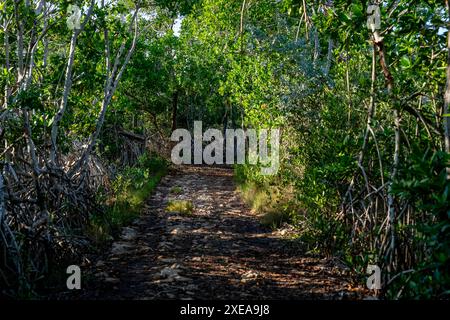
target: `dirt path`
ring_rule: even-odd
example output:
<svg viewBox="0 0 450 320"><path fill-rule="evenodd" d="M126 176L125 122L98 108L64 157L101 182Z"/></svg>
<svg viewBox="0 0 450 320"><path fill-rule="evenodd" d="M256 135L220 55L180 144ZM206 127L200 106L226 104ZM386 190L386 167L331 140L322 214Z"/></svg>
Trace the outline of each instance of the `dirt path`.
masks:
<svg viewBox="0 0 450 320"><path fill-rule="evenodd" d="M96 264L85 298L116 299L346 299L355 297L358 290L352 289L334 261L310 256L292 247L292 243L280 231L274 232L261 226L258 220L242 202L235 190L231 170L226 169L190 167L170 174L163 179L153 196L149 199L145 214L130 227L124 229L121 240L114 243L110 252L106 253ZM189 216L164 211L169 199L191 200L194 206L193 214Z"/></svg>

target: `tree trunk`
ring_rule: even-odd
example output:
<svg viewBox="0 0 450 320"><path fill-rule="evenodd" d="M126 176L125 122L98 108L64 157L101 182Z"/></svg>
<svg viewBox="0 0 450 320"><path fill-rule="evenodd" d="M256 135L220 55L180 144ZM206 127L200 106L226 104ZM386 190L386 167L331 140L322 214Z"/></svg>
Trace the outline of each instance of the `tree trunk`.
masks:
<svg viewBox="0 0 450 320"><path fill-rule="evenodd" d="M395 231L394 227L396 218L395 199L392 193L392 186L393 182L396 178L400 160L401 143L400 130L400 122L401 120L399 111L396 108L393 112L394 118L394 148L393 163L388 184L387 203L388 207L387 218L388 223L387 225L390 238L389 245L386 252L388 260L388 271L391 271L390 266L393 260L395 245ZM376 30L373 35L375 45L378 47L379 59L382 70L386 83L388 93L391 97L394 83L393 77L388 67L383 39Z"/></svg>
<svg viewBox="0 0 450 320"><path fill-rule="evenodd" d="M68 175L72 176L87 162L100 134L105 118L107 110L116 89L126 67L136 46L138 31L137 16L138 18L139 6L135 12L130 25L130 33L134 27L134 33L131 45L126 55L123 60L123 62L119 70L119 64L122 59L122 55L125 49L126 41L122 42L121 46L118 50L111 73L107 72L107 80L105 84L104 93L101 110L96 123L96 127L94 133L90 136L88 145L81 156L69 171ZM110 57L108 55L107 60L109 61ZM109 44L105 45L109 48Z"/></svg>
<svg viewBox="0 0 450 320"><path fill-rule="evenodd" d="M63 90L63 94L58 111L54 117L52 125L51 134L51 139L52 147L50 156L50 160L53 165L56 164L57 143L57 139L59 127L59 124L63 117L67 107L68 98L70 93L72 82L72 69L74 61L77 38L89 20L92 13L94 7L95 1L93 0L90 5L89 9L85 19L82 24L80 29L75 29L72 35L70 44L69 55L66 67L64 88Z"/></svg>
<svg viewBox="0 0 450 320"><path fill-rule="evenodd" d="M6 70L10 71L10 55L9 57L10 51L9 37L8 30L8 20L7 22L5 18L4 27L3 25L4 37L5 57L5 66ZM8 108L8 102L10 95L10 89L8 83L6 81L4 93L5 94L3 106L5 110Z"/></svg>
<svg viewBox="0 0 450 320"><path fill-rule="evenodd" d="M331 67L333 56L333 48L334 44L332 39L330 38L328 41L327 62L326 60L325 71L326 72L324 72L327 77L328 75Z"/></svg>
<svg viewBox="0 0 450 320"><path fill-rule="evenodd" d="M173 92L172 103L172 126L171 130L173 131L177 129L177 117L178 101L179 95L178 90L175 90L174 94Z"/></svg>
<svg viewBox="0 0 450 320"><path fill-rule="evenodd" d="M22 81L23 77L23 71L24 73L23 67L24 63L23 62L23 39L24 33L23 22L19 14L20 7L19 9L19 7L20 1L15 0L14 5L14 13L17 26L17 35L16 33L17 39L17 83L20 85Z"/></svg>
<svg viewBox="0 0 450 320"><path fill-rule="evenodd" d="M240 34L239 34L241 42L241 55L244 51L243 35L244 33L244 18L246 6L246 0L243 0L241 9L240 18Z"/></svg>
<svg viewBox="0 0 450 320"><path fill-rule="evenodd" d="M450 98L450 29L447 35L447 58L446 81L446 88L444 98L444 115L443 119L444 133L445 151L450 154L450 116L449 112ZM447 179L450 179L450 167L447 165ZM450 16L450 9L448 0L446 0L446 4L449 16Z"/></svg>
<svg viewBox="0 0 450 320"><path fill-rule="evenodd" d="M6 214L5 204L5 200L4 193L5 195L4 188L4 183L3 176L3 172L0 172L0 227L1 229L4 218Z"/></svg>

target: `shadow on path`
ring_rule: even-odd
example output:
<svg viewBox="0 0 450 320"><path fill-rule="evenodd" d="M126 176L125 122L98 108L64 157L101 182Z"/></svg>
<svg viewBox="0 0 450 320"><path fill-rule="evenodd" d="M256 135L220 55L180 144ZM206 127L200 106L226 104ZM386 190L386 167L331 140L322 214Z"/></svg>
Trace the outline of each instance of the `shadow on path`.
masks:
<svg viewBox="0 0 450 320"><path fill-rule="evenodd" d="M263 227L241 200L232 178L233 171L229 169L205 167L185 167L165 177L149 200L144 215L123 231L121 240L114 243L111 249L97 262L93 272L93 279L82 298L87 299L310 299L350 299L357 298L359 290L353 289L338 267L328 260L306 255L299 250L289 250L289 240L284 238L278 233ZM194 206L193 214L188 216L178 213L167 213L165 209L169 200L190 200ZM175 186L178 192L173 192Z"/></svg>

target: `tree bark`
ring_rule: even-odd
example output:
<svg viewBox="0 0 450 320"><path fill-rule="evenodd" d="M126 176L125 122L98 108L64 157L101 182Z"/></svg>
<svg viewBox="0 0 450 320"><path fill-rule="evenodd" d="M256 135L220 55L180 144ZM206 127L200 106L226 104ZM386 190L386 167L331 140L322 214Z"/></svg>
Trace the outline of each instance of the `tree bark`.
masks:
<svg viewBox="0 0 450 320"><path fill-rule="evenodd" d="M393 163L388 184L387 202L388 208L388 222L387 226L390 234L390 241L387 253L388 253L388 270L392 261L395 247L395 231L394 227L396 218L395 199L392 193L392 185L397 176L400 159L401 144L400 129L400 122L401 120L399 111L395 108L393 112L394 120L394 146ZM386 86L389 96L392 96L392 92L394 84L394 79L388 67L383 39L379 34L377 30L373 34L373 40L378 49L379 59L383 74L386 82Z"/></svg>
<svg viewBox="0 0 450 320"><path fill-rule="evenodd" d="M23 39L24 33L23 22L19 14L19 6L21 1L19 0L15 0L14 3L14 14L17 26L17 31L16 35L17 39L17 83L20 85L22 81L24 75L23 74L24 70L23 69Z"/></svg>
<svg viewBox="0 0 450 320"><path fill-rule="evenodd" d="M328 41L328 48L327 55L327 59L324 72L327 77L330 71L333 57L333 48L334 44L332 39L330 38Z"/></svg>
<svg viewBox="0 0 450 320"><path fill-rule="evenodd" d="M74 61L77 38L86 25L89 20L93 10L95 2L95 0L92 0L85 19L82 24L80 29L75 29L72 35L70 44L69 55L66 67L65 76L65 80L62 98L60 103L58 112L56 114L53 119L52 127L51 132L51 139L52 147L50 156L50 160L53 165L57 164L56 163L57 145L57 139L59 128L59 124L63 117L67 107L68 98L70 93L72 82L72 70Z"/></svg>
<svg viewBox="0 0 450 320"><path fill-rule="evenodd" d="M444 98L444 115L443 119L444 133L444 138L445 152L450 153L450 113L449 109L450 101L450 28L447 35L447 58L446 81L446 88ZM448 165L446 169L447 175L447 179L450 180L450 168ZM450 8L448 0L446 0L446 5L449 16L450 16Z"/></svg>
<svg viewBox="0 0 450 320"><path fill-rule="evenodd" d="M309 22L309 17L307 13L307 9L306 2L307 1L303 0L302 5L303 5L303 9L305 25L305 34L306 40L309 40L309 32L308 28Z"/></svg>
<svg viewBox="0 0 450 320"><path fill-rule="evenodd" d="M373 49L372 57L371 76L371 84L369 106L367 112L367 122L362 145L361 150L358 156L358 167L362 169L364 160L365 154L369 140L369 135L375 111L375 93L376 71L376 47L374 44ZM353 186L355 180L353 180L349 187L349 189L346 194L345 199L347 198L348 194ZM366 181L367 184L367 178ZM364 170L363 171L364 174Z"/></svg>
<svg viewBox="0 0 450 320"><path fill-rule="evenodd" d="M4 186L3 172L0 172L0 231L6 214L5 202L5 198L4 193L5 195Z"/></svg>
<svg viewBox="0 0 450 320"><path fill-rule="evenodd" d="M5 67L8 72L9 72L10 68L10 51L9 36L8 27L9 23L5 17L4 26L3 24L4 38L5 58ZM6 110L8 107L8 103L11 91L8 82L8 80L5 85L4 93L5 95L4 99L3 108Z"/></svg>
<svg viewBox="0 0 450 320"><path fill-rule="evenodd" d="M177 115L178 103L178 99L179 95L178 90L175 90L174 94L173 92L172 105L172 126L171 130L173 131L177 129Z"/></svg>
<svg viewBox="0 0 450 320"><path fill-rule="evenodd" d="M134 26L134 33L132 43L119 69L120 60L125 49L126 41L122 42L121 46L118 51L115 58L113 69L110 74L107 74L107 80L105 84L104 95L101 110L96 123L96 127L94 132L91 136L87 147L81 156L68 172L69 176L72 176L87 162L100 134L105 118L107 109L109 105L124 71L134 51L136 44L138 32L138 28L137 19L139 10L139 6L135 12L130 27L130 32ZM109 46L109 43L104 45Z"/></svg>

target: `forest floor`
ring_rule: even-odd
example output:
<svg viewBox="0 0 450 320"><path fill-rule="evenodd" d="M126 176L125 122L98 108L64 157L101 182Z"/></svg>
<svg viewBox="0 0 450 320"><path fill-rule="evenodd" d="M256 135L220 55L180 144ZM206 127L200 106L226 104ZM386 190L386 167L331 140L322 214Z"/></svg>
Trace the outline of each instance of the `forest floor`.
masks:
<svg viewBox="0 0 450 320"><path fill-rule="evenodd" d="M144 214L130 226L123 229L120 239L113 243L111 249L93 261L88 279L84 284L80 299L279 299L360 299L368 293L361 285L353 286L348 271L337 259L322 258L304 252L291 237L292 230L288 228L273 230L260 225L258 218L242 201L233 180L233 171L225 168L185 167L172 171L164 177L147 203ZM169 200L190 200L193 205L192 214L166 211Z"/></svg>

